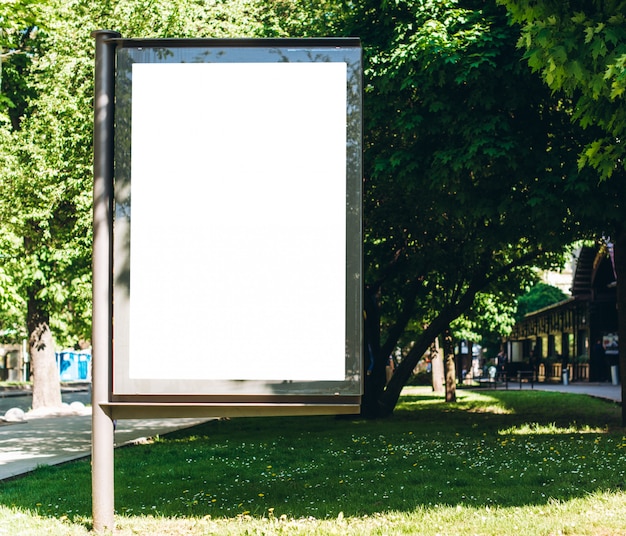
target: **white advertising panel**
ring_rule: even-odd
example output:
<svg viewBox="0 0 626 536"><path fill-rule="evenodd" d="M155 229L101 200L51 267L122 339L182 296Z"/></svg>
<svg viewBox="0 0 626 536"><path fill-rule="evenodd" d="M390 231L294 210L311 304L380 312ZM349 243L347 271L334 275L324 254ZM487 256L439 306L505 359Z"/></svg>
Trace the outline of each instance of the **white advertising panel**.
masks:
<svg viewBox="0 0 626 536"><path fill-rule="evenodd" d="M130 311L129 370L131 378L163 379L278 380L344 380L345 358L346 64L338 63L201 64L133 64L131 188L132 212L130 239ZM184 333L189 336L184 366L171 348L171 340Z"/></svg>

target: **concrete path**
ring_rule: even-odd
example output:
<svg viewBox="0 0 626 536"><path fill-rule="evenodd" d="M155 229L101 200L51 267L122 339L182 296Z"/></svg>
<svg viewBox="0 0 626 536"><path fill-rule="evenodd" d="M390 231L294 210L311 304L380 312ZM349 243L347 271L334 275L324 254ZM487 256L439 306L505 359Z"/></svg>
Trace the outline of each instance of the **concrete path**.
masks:
<svg viewBox="0 0 626 536"><path fill-rule="evenodd" d="M0 481L32 471L40 465L53 465L91 455L91 408L85 406L91 400L88 391L76 391L70 390L63 392L62 396L65 407L61 410L53 412L29 412L32 400L29 394L25 394L0 397ZM117 422L115 434L115 445L119 446L157 436L206 421L208 419L190 418L180 419L151 419L121 420ZM4 421L9 412L14 412L13 407L24 412L24 420Z"/></svg>
<svg viewBox="0 0 626 536"><path fill-rule="evenodd" d="M597 383L575 382L568 385L545 383L535 383L532 385L523 381L521 388L525 390L530 389L581 394L612 400L616 402L621 402L621 385L613 385L610 383ZM510 381L508 385L509 390L520 389L520 382Z"/></svg>
<svg viewBox="0 0 626 536"><path fill-rule="evenodd" d="M33 418L26 417L27 421L0 425L0 480L8 478L28 472L43 464L53 465L91 455L91 412L83 415L69 415ZM115 435L116 446L138 441L204 422L207 419L151 419L147 420L118 420Z"/></svg>

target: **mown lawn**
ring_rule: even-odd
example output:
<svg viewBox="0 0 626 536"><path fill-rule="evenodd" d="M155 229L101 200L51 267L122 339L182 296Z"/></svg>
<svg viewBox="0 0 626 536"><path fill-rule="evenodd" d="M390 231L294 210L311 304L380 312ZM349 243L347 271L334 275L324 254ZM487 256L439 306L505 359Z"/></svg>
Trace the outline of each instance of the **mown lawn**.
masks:
<svg viewBox="0 0 626 536"><path fill-rule="evenodd" d="M626 534L626 434L620 426L620 406L585 396L536 391L460 391L458 403L448 404L425 388L407 388L392 419L370 421L357 418L307 417L218 420L156 439L151 443L116 450L116 519L120 534L520 534ZM91 526L91 465L84 461L57 467L42 467L29 476L0 484L0 534L86 534Z"/></svg>

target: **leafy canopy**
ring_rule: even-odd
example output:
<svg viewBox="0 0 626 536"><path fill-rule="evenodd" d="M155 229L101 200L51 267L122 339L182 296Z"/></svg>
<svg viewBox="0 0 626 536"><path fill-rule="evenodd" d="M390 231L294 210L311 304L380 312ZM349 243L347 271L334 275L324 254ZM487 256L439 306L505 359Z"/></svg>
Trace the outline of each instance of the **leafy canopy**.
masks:
<svg viewBox="0 0 626 536"><path fill-rule="evenodd" d="M571 129L567 115L552 103L550 92L520 64L515 45L519 34L507 24L505 11L487 3L439 2L399 2L378 15L394 22L390 30L383 26L386 42L379 36L365 37L368 62L366 97L366 239L368 282L382 287L381 303L392 319L405 305L408 283L419 279L419 314L424 322L441 310L441 304L452 303L482 278L505 288L507 279L518 288L525 286L530 276L521 266L537 258L549 264L557 260L549 254L559 250L577 231L568 223L567 198L575 193L576 162L568 155L567 142Z"/></svg>
<svg viewBox="0 0 626 536"><path fill-rule="evenodd" d="M518 44L526 50L525 58L532 69L540 74L550 88L561 91L574 98L573 118L586 128L593 128L595 133L593 140L587 143L580 155L580 166L589 165L598 171L603 179L611 177L616 170L623 171L625 149L622 142L626 131L626 2L613 0L597 0L561 2L556 0L535 1L525 0L497 0L506 6L513 20L522 25L522 34Z"/></svg>
<svg viewBox="0 0 626 536"><path fill-rule="evenodd" d="M527 314L541 309L567 299L567 295L560 289L542 282L539 282L533 286L524 294L517 299L517 306L516 319L520 320Z"/></svg>
<svg viewBox="0 0 626 536"><path fill-rule="evenodd" d="M89 339L91 310L91 234L93 83L93 29L112 28L129 37L233 37L283 34L280 19L272 15L271 3L249 0L198 2L191 0L130 0L125 2L86 0L53 0L45 1L15 0L0 3L0 49L3 71L0 88L0 253L0 329L23 337L26 318L36 310L49 319L55 335L62 344L74 344L81 339ZM282 2L283 9L294 3Z"/></svg>

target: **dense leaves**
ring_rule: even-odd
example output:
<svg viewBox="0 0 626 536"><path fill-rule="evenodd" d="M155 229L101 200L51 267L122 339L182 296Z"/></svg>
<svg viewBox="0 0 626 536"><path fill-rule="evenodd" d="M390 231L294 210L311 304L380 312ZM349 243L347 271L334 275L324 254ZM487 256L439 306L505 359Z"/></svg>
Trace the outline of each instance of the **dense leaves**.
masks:
<svg viewBox="0 0 626 536"><path fill-rule="evenodd" d="M366 98L366 238L367 280L373 293L379 296L384 333L379 354L383 360L400 340L410 322L418 319L422 333L381 399L384 411L394 406L399 390L434 336L471 307L478 292L492 293L496 303L508 304L532 279L528 265L560 263L563 246L583 232L572 219L569 207L581 202L576 154L571 149L575 129L569 122L567 103L555 101L547 88L524 67L516 45L520 29L509 25L505 11L490 2L391 2L376 12L380 20L394 21L390 28L383 27L382 36L368 38L372 30L362 29L369 47Z"/></svg>
<svg viewBox="0 0 626 536"><path fill-rule="evenodd" d="M624 148L620 142L623 138L626 127L626 108L624 104L626 85L626 2L614 1L563 2L551 1L534 2L513 0L500 0L508 8L514 20L523 24L523 29L519 44L526 49L525 58L532 69L540 73L548 86L574 96L576 106L573 116L583 127L599 127L594 139L586 145L580 156L581 165L587 164L598 170L602 177L609 177L618 169L623 172Z"/></svg>
<svg viewBox="0 0 626 536"><path fill-rule="evenodd" d="M574 104L572 119L588 131L590 139L578 138L579 167L593 169L597 174L590 184L596 185L599 179L604 181L600 188L609 193L604 197L593 196L588 203L577 206L575 211L583 224L610 238L614 245L617 282L618 333L621 340L626 340L626 222L624 215L626 199L623 138L626 133L626 23L625 16L626 2L617 0L603 1L571 2L514 0L498 0L509 9L512 19L522 25L522 35L519 43L531 68L540 73L547 86L572 99ZM626 396L626 352L620 352L623 395ZM595 211L597 217L589 218L588 207ZM626 405L621 415L626 426Z"/></svg>
<svg viewBox="0 0 626 536"><path fill-rule="evenodd" d="M120 2L80 0L50 2L12 2L10 8L0 7L0 49L4 65L0 106L0 252L0 331L6 340L29 338L34 377L34 406L60 404L54 369L53 334L57 344L76 346L91 338L91 247L93 48L92 29L113 28L130 37L254 36L261 33L263 12L261 2L199 2L184 0L174 2L144 1Z"/></svg>
<svg viewBox="0 0 626 536"><path fill-rule="evenodd" d="M533 286L523 295L518 298L518 307L516 313L516 319L521 319L527 313L533 312L566 299L567 295L563 291L556 287L540 282Z"/></svg>
<svg viewBox="0 0 626 536"><path fill-rule="evenodd" d="M2 293L7 303L0 313L3 326L22 335L25 321L16 314L19 309L26 315L26 301L30 302L51 321L56 337L64 344L73 344L90 337L91 192L92 186L91 151L93 76L93 42L91 30L112 27L129 37L152 37L247 36L261 33L260 3L242 1L205 3L184 0L173 2L136 1L120 3L74 0L43 2L11 2L9 7L0 6L0 44L4 62L2 86L4 121L0 126L1 160L0 238L2 246Z"/></svg>

